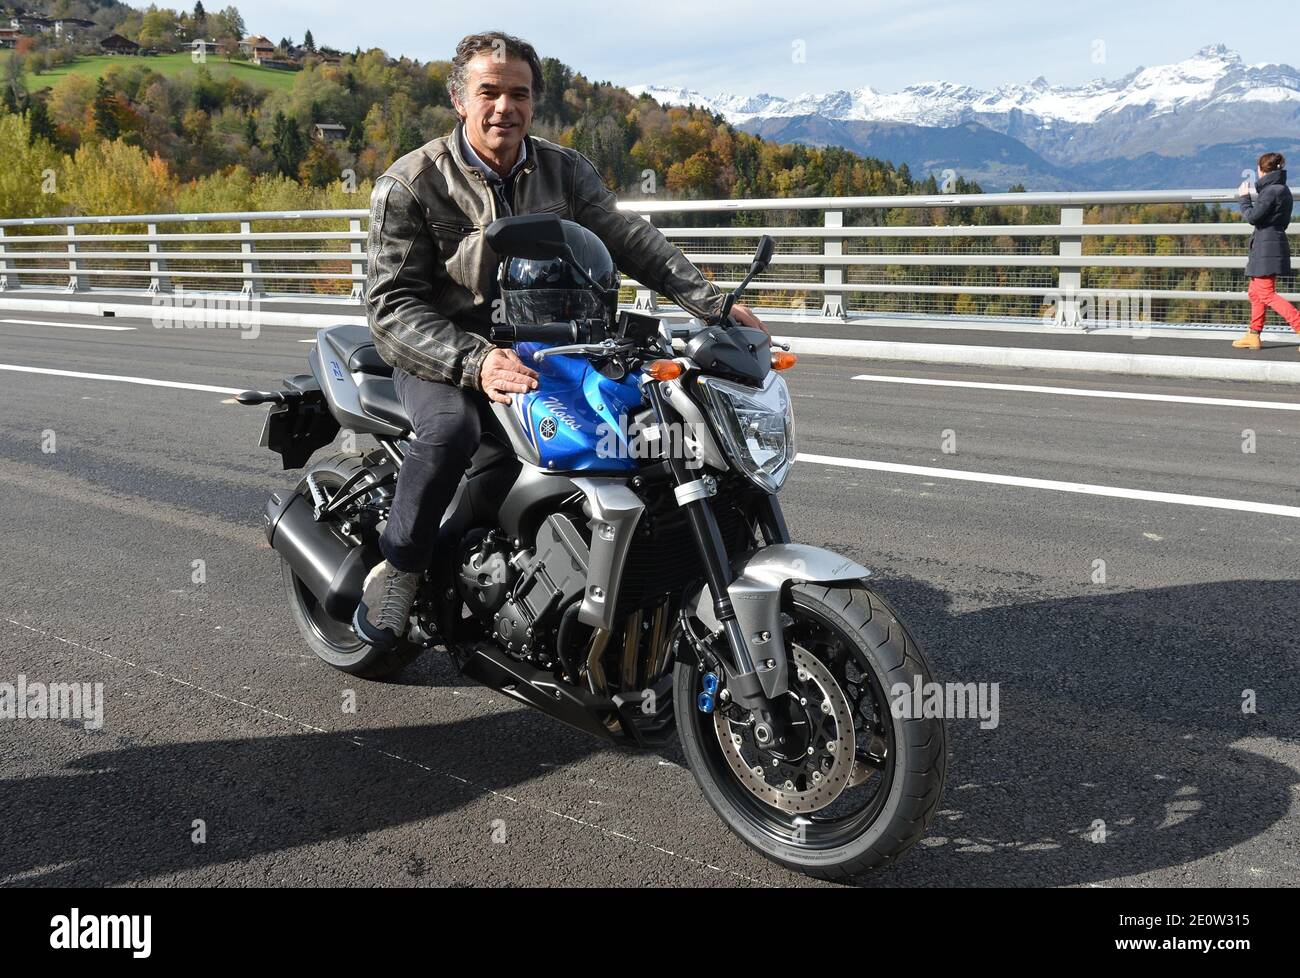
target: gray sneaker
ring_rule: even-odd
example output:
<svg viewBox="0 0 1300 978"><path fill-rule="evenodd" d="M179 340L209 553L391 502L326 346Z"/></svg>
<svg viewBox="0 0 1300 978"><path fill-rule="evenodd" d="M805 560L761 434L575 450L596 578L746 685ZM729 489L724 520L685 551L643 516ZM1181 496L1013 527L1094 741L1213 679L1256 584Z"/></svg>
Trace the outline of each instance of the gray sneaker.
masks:
<svg viewBox="0 0 1300 978"><path fill-rule="evenodd" d="M354 615L353 624L358 636L371 645L382 648L394 646L406 632L412 608L423 574L402 572L394 568L385 560L372 569L365 580L362 599Z"/></svg>

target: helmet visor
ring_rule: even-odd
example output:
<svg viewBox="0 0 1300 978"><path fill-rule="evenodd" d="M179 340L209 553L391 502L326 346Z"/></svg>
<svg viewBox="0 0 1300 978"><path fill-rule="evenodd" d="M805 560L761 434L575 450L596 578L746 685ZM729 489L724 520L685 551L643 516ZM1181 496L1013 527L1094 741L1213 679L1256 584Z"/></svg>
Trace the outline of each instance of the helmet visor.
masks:
<svg viewBox="0 0 1300 978"><path fill-rule="evenodd" d="M609 310L601 296L590 290L566 289L505 289L503 293L507 321L513 325L539 325L552 322L583 321L593 319L609 321Z"/></svg>

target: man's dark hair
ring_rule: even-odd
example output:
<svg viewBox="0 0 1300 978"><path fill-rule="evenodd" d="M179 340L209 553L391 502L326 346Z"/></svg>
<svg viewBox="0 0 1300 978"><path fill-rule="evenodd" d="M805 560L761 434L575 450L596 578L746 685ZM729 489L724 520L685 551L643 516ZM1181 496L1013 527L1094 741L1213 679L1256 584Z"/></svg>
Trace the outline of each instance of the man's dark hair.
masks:
<svg viewBox="0 0 1300 978"><path fill-rule="evenodd" d="M527 41L500 31L490 31L467 35L457 45L448 79L449 92L463 105L466 101L465 87L468 64L476 56L487 51L505 59L511 58L525 61L530 68L533 80L532 93L534 100L539 99L545 88L540 60L534 47Z"/></svg>
<svg viewBox="0 0 1300 978"><path fill-rule="evenodd" d="M1285 158L1282 153L1272 152L1268 152L1261 155L1258 159L1257 164L1261 173L1266 173L1285 168L1286 164Z"/></svg>

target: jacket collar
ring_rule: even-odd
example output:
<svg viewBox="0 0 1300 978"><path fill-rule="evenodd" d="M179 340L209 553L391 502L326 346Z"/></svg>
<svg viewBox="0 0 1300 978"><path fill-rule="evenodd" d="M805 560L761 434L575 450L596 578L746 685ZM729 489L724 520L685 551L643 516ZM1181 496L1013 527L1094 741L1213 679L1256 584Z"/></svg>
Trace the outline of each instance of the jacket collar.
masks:
<svg viewBox="0 0 1300 978"><path fill-rule="evenodd" d="M465 148L468 144L464 132L464 122L460 121L449 138L451 155L463 172L472 179L488 180L488 176L466 157ZM536 167L537 161L536 143L530 135L525 134L523 151L525 158L522 164L518 164L514 174L530 172ZM473 147L469 147L471 154Z"/></svg>
<svg viewBox="0 0 1300 978"><path fill-rule="evenodd" d="M1283 168L1268 173L1258 178L1255 185L1257 189L1274 184L1286 184L1286 170Z"/></svg>

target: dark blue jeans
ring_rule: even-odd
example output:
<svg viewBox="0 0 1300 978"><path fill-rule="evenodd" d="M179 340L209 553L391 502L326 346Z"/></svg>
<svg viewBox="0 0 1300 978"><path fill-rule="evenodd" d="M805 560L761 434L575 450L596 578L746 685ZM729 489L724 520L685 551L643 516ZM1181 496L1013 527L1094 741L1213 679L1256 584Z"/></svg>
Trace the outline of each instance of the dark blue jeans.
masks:
<svg viewBox="0 0 1300 978"><path fill-rule="evenodd" d="M422 572L429 567L437 541L439 527L463 475L469 467L484 430L501 431L485 393L422 379L396 368L393 377L397 394L412 424L412 435L398 478L392 507L380 543L381 553L394 568L406 572Z"/></svg>

